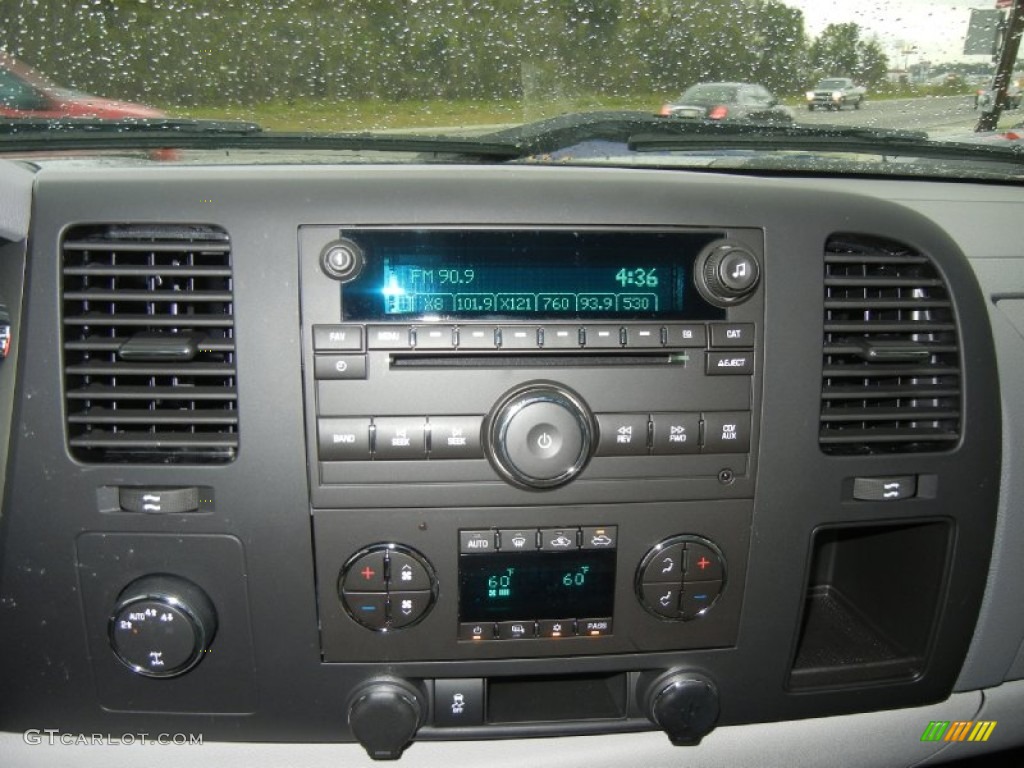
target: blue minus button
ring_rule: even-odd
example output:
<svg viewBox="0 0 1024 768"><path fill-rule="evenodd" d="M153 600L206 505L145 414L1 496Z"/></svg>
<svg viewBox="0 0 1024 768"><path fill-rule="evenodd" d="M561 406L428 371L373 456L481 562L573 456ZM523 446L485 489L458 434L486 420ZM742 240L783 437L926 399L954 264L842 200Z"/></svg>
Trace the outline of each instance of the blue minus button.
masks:
<svg viewBox="0 0 1024 768"><path fill-rule="evenodd" d="M359 593L342 590L343 601L350 617L361 625L374 630L384 630L387 625L387 593Z"/></svg>

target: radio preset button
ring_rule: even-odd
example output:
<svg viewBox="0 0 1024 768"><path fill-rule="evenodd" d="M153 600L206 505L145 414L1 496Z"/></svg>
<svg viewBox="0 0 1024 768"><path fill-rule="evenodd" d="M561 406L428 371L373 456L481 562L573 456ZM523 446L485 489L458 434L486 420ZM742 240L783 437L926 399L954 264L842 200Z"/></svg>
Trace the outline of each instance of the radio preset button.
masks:
<svg viewBox="0 0 1024 768"><path fill-rule="evenodd" d="M707 335L706 326L702 324L678 324L665 326L667 347L703 348L707 346Z"/></svg>
<svg viewBox="0 0 1024 768"><path fill-rule="evenodd" d="M423 459L426 454L426 419L406 418L375 418L374 458L383 460L404 459Z"/></svg>
<svg viewBox="0 0 1024 768"><path fill-rule="evenodd" d="M534 327L524 326L504 326L499 328L499 331L502 349L521 350L534 350L538 348L539 343L538 329Z"/></svg>
<svg viewBox="0 0 1024 768"><path fill-rule="evenodd" d="M368 348L372 350L404 350L412 347L412 330L410 326L390 325L372 325L367 328Z"/></svg>
<svg viewBox="0 0 1024 768"><path fill-rule="evenodd" d="M341 380L366 379L366 359L364 355L316 355L314 359L314 377L318 380Z"/></svg>
<svg viewBox="0 0 1024 768"><path fill-rule="evenodd" d="M482 350L487 350L496 348L496 327L491 325L470 325L457 328L458 345L459 349Z"/></svg>
<svg viewBox="0 0 1024 768"><path fill-rule="evenodd" d="M595 417L598 423L599 439L597 449L597 455L612 456L643 455L648 454L648 414L597 414Z"/></svg>
<svg viewBox="0 0 1024 768"><path fill-rule="evenodd" d="M704 426L704 453L744 453L750 451L751 427L751 414L747 412L712 412L703 414Z"/></svg>
<svg viewBox="0 0 1024 768"><path fill-rule="evenodd" d="M316 352L350 351L361 351L363 347L363 330L361 326L349 325L313 325L313 347Z"/></svg>
<svg viewBox="0 0 1024 768"><path fill-rule="evenodd" d="M317 423L318 435L318 453L320 461L370 460L370 420L355 418L320 418Z"/></svg>
<svg viewBox="0 0 1024 768"><path fill-rule="evenodd" d="M430 434L430 449L429 454L431 459L467 459L483 457L481 442L482 417L472 416L433 417L429 418Z"/></svg>
<svg viewBox="0 0 1024 768"><path fill-rule="evenodd" d="M617 326L595 326L584 326L585 347L590 348L620 348L622 345L622 329Z"/></svg>
<svg viewBox="0 0 1024 768"><path fill-rule="evenodd" d="M460 548L460 554L466 554L488 553L497 551L496 532L492 530L465 530L459 532Z"/></svg>
<svg viewBox="0 0 1024 768"><path fill-rule="evenodd" d="M695 454L700 452L700 413L657 413L651 415L652 429L652 454L659 455Z"/></svg>
<svg viewBox="0 0 1024 768"><path fill-rule="evenodd" d="M627 348L660 348L663 346L662 341L662 326L641 326L629 326L625 327L626 341Z"/></svg>
<svg viewBox="0 0 1024 768"><path fill-rule="evenodd" d="M580 332L580 328L576 326L567 326L552 325L542 327L541 331L544 349L579 349L581 345Z"/></svg>
<svg viewBox="0 0 1024 768"><path fill-rule="evenodd" d="M445 350L454 348L454 334L455 330L453 326L420 326L415 329L415 349Z"/></svg>
<svg viewBox="0 0 1024 768"><path fill-rule="evenodd" d="M706 359L706 375L749 375L753 373L753 352L736 351L738 352L708 352Z"/></svg>

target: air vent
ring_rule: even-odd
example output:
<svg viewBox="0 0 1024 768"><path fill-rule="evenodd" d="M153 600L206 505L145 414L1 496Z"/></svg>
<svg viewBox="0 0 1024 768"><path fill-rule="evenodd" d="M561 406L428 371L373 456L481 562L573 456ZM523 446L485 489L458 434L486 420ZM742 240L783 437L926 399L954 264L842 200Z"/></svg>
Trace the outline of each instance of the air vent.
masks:
<svg viewBox="0 0 1024 768"><path fill-rule="evenodd" d="M63 348L68 439L72 456L84 462L215 463L232 461L239 449L230 242L224 230L205 226L80 226L68 232L63 243Z"/></svg>
<svg viewBox="0 0 1024 768"><path fill-rule="evenodd" d="M834 236L827 244L825 255L825 300L823 389L819 443L828 454L877 454L945 451L955 447L961 432L961 370L956 317L948 287L931 259L895 242L855 236Z"/></svg>

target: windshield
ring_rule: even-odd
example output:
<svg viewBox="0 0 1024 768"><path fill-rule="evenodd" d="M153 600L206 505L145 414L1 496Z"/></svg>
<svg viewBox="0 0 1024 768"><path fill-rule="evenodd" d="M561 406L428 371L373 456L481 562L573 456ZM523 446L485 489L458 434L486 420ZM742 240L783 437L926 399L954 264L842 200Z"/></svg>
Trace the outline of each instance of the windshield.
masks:
<svg viewBox="0 0 1024 768"><path fill-rule="evenodd" d="M780 124L834 139L836 152L849 154L849 132L913 130L917 141L989 148L986 162L1021 156L1023 62L1017 57L1024 3L950 0L873 0L867 3L827 3L816 0L372 0L220 0L213 2L139 0L42 3L35 0L0 0L0 148L3 153L65 151L75 135L96 142L96 131L76 130L76 121L105 122L174 121L175 137L199 127L206 141L217 132L194 121L246 122L250 129L230 132L235 149L257 146L266 154L269 137L279 137L278 158L300 163L325 150L338 163L409 149L395 161L422 158L422 145L302 145L297 138L346 135L439 136L464 142L443 148L450 160L465 160L466 140L503 141L517 150L487 154L487 160L544 162L556 150L560 163L601 161L610 164L692 165L709 154L708 144L636 148L632 134L573 133L572 142L530 155L515 128L578 114L583 126L592 114L650 115L671 124L762 125L781 151L793 151ZM104 136L103 153L132 148L156 158L139 127ZM789 162L771 146L745 147L745 164ZM791 161L806 169L813 159L829 159L827 141ZM178 154L163 154L160 161L188 160L205 147L183 140ZM870 162L889 164L894 158L890 144ZM948 154L932 170L940 174L956 157ZM723 133L719 151L736 149ZM165 122L162 141L174 145ZM709 109L685 111L686 101ZM1020 163L1005 174L1018 179ZM211 149L223 154L225 139Z"/></svg>

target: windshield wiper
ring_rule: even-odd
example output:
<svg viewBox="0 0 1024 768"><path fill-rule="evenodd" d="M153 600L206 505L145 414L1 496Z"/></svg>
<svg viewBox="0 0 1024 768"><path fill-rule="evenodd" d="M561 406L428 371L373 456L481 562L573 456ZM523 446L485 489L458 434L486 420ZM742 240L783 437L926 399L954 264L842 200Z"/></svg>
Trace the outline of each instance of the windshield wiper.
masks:
<svg viewBox="0 0 1024 768"><path fill-rule="evenodd" d="M719 149L794 151L825 153L853 153L949 160L985 160L1024 165L1024 147L1007 142L1005 145L933 140L923 131L828 125L783 125L740 123L689 123L672 125L631 135L626 141L628 149L633 152L689 151L712 148Z"/></svg>
<svg viewBox="0 0 1024 768"><path fill-rule="evenodd" d="M214 149L337 151L374 151L472 156L498 160L516 159L522 155L519 149L506 141L483 141L479 139L415 134L357 133L327 134L265 131L256 123L233 121L195 120L171 118L103 120L99 119L33 119L0 120L0 152L76 150Z"/></svg>
<svg viewBox="0 0 1024 768"><path fill-rule="evenodd" d="M511 142L520 149L523 157L541 156L588 142L601 141L623 144L623 150L634 153L731 151L736 150L783 152L854 153L950 160L984 160L1024 164L1024 147L1008 143L1004 145L930 140L924 131L829 125L798 125L773 123L692 121L635 111L570 114L489 134L481 138Z"/></svg>

